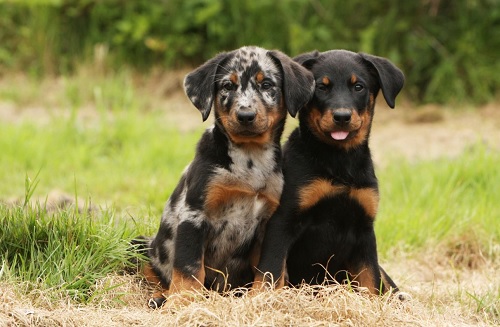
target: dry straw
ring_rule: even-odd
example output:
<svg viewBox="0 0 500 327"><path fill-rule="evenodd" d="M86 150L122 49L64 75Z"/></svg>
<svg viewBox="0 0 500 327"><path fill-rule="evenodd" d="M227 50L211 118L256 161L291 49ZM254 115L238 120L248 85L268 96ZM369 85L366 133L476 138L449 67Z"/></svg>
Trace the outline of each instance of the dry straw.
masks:
<svg viewBox="0 0 500 327"><path fill-rule="evenodd" d="M350 291L348 287L336 285L314 287L306 286L297 289L285 288L280 290L251 293L238 297L230 295L224 296L211 292L192 292L188 294L193 300L185 302L176 297L171 297L164 307L154 310L147 308L149 289L133 276L111 276L96 284L94 292L102 295L93 297L90 303L84 306L75 304L63 297L59 299L50 298L42 292L32 291L21 297L19 291L27 288L22 285L0 284L0 326L203 326L455 326L488 325L479 314L465 312L463 304L449 296L450 289L446 287L440 290L420 289L412 289L413 299L401 302L396 296L375 297L364 293ZM116 285L112 290L108 285Z"/></svg>

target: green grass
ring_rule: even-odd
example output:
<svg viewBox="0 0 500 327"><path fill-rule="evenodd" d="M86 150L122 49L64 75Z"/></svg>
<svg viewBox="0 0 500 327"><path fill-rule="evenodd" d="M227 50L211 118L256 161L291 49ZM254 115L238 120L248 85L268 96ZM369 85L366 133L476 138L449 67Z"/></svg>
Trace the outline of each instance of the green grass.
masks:
<svg viewBox="0 0 500 327"><path fill-rule="evenodd" d="M378 171L381 188L381 203L376 228L380 252L385 253L397 244L409 250L414 250L444 242L478 242L485 255L498 256L498 250L493 246L500 241L500 230L498 223L500 215L500 206L497 201L500 197L500 172L498 168L500 163L500 153L491 150L478 143L458 157L411 163L403 159L394 161L387 167Z"/></svg>
<svg viewBox="0 0 500 327"><path fill-rule="evenodd" d="M128 241L131 237L130 232L134 229L127 225L116 223L116 217L110 212L103 212L96 216L78 213L73 210L65 210L50 214L41 205L28 205L11 208L0 207L0 223L2 227L0 234L0 248L3 271L0 279L23 282L30 282L27 291L36 287L42 290L52 290L56 297L60 297L61 293L78 302L86 302L98 295L90 291L97 281L112 273L123 270L128 266L133 252L129 251Z"/></svg>
<svg viewBox="0 0 500 327"><path fill-rule="evenodd" d="M201 131L182 134L165 124L159 113L142 116L133 111L119 113L110 118L102 117L86 126L74 119L62 119L53 121L49 126L40 126L33 122L25 122L19 125L0 123L0 148L2 152L0 159L0 198L7 196L23 197L24 193L24 176L34 177L39 171L39 184L34 194L43 197L51 190L57 189L91 199L93 204L102 205L109 202L116 209L133 208L153 208L156 212L160 210L169 192L175 185L180 173L187 163L192 159L194 148Z"/></svg>

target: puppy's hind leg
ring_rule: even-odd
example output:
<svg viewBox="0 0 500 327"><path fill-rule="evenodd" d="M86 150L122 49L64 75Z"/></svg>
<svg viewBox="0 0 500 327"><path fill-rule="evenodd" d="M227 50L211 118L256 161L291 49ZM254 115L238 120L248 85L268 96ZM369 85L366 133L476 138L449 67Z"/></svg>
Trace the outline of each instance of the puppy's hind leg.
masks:
<svg viewBox="0 0 500 327"><path fill-rule="evenodd" d="M148 238L143 236L138 236L130 242L130 249L135 252L130 261L133 264L127 268L127 272L134 274L140 273L146 280L148 284L158 289L158 290L154 292L148 302L148 307L155 309L161 307L166 300L164 294L168 294L168 287L165 286L149 261L149 251L151 248L151 244L152 238ZM149 262L143 263L144 260L148 260Z"/></svg>

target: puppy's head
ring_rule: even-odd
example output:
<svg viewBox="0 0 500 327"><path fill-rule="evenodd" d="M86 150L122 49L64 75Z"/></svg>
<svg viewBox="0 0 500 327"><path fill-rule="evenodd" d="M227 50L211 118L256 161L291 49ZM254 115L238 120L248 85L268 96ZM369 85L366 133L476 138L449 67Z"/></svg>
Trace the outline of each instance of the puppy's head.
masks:
<svg viewBox="0 0 500 327"><path fill-rule="evenodd" d="M333 50L321 53L316 51L300 55L293 59L312 71L315 79L316 89L312 100L300 115L301 121L322 142L348 149L354 148L366 142L369 135L374 109L376 96L381 88L387 104L393 109L395 105L395 99L404 84L404 74L388 60L384 58L361 53L355 53L343 50Z"/></svg>
<svg viewBox="0 0 500 327"><path fill-rule="evenodd" d="M307 69L292 61L289 57L278 51L271 51L256 47L243 47L231 52L219 54L186 76L184 83L186 94L193 103L201 112L203 120L207 120L213 104L215 111L215 121L234 143L253 143L262 144L276 141L282 133L287 110L293 117L300 108L310 100L314 92L314 81L312 75Z"/></svg>

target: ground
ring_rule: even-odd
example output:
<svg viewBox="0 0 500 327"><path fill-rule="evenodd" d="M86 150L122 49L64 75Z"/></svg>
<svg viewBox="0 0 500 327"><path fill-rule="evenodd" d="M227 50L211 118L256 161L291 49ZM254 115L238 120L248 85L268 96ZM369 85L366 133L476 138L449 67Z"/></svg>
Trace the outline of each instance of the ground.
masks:
<svg viewBox="0 0 500 327"><path fill-rule="evenodd" d="M456 109L444 106L429 105L416 108L410 104L405 104L392 110L379 101L375 116L371 141L375 163L384 163L387 158L394 158L394 156L403 156L411 160L416 159L431 159L443 156L450 157L456 156L472 145L480 141L496 149L500 149L500 105L492 104L473 109L460 108Z"/></svg>

